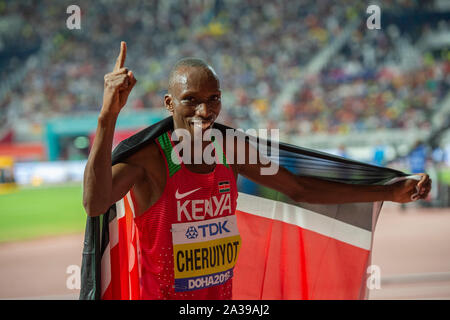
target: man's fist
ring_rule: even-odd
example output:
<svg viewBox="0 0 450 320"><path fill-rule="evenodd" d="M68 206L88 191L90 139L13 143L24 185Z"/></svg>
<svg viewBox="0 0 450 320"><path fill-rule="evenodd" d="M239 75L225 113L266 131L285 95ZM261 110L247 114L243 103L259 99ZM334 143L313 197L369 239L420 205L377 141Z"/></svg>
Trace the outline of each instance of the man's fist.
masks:
<svg viewBox="0 0 450 320"><path fill-rule="evenodd" d="M392 185L393 189L393 202L405 203L416 200L421 199L425 199L431 189L431 183L432 181L427 174L419 173L421 174L415 174L420 177L420 180L418 181L414 179L406 179L402 181L396 183Z"/></svg>
<svg viewBox="0 0 450 320"><path fill-rule="evenodd" d="M119 55L116 61L113 72L109 73L104 76L104 91L102 112L112 113L117 115L125 104L130 93L137 81L135 78L133 73L123 66L126 58L126 52L127 50L126 43L122 41Z"/></svg>

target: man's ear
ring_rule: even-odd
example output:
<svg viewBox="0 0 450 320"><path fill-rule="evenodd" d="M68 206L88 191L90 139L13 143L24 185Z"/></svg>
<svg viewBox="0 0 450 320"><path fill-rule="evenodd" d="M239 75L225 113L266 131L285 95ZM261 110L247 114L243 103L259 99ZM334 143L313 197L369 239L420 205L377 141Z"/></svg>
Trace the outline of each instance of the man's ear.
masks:
<svg viewBox="0 0 450 320"><path fill-rule="evenodd" d="M164 99L164 104L167 110L173 115L173 103L172 96L169 94L165 94Z"/></svg>

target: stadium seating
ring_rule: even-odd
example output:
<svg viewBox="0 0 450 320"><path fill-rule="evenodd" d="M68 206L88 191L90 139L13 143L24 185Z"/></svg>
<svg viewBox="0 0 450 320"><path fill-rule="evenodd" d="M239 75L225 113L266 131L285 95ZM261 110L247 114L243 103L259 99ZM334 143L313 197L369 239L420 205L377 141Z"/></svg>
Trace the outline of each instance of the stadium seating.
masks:
<svg viewBox="0 0 450 320"><path fill-rule="evenodd" d="M103 87L103 75L111 70L118 52L120 40L127 40L128 50L126 65L133 70L138 80L125 112L162 108L162 97L167 87L167 75L172 65L181 57L192 56L203 58L214 66L222 81L224 109L220 119L227 124L242 128L279 126L284 134L345 133L384 129L427 128L435 107L449 88L449 52L422 46L430 35L437 32L448 33L449 24L434 11L433 1L383 1L383 26L381 30L368 31L365 26L365 6L359 1L346 1L344 5L331 4L326 0L274 1L262 5L253 1L193 1L180 3L176 1L119 1L111 6L106 0L94 3L80 2L82 16L81 31L64 28L67 15L61 4L46 0L38 2L12 2L0 7L3 21L16 25L14 35L0 23L0 40L7 50L1 49L1 77L11 79L0 88L0 125L14 127L14 123L25 122L41 125L49 118L64 115L99 112ZM346 25L358 17L361 21L348 40L317 74L309 75L287 103L277 104L277 97L286 85L298 81L309 62L341 34ZM408 27L408 13L426 10L431 13Z"/></svg>

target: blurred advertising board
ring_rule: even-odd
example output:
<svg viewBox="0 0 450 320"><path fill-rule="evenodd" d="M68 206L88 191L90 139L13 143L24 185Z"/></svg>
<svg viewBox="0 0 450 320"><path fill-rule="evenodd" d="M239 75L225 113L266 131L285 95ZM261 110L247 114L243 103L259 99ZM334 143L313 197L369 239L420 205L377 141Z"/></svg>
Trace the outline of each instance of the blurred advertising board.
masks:
<svg viewBox="0 0 450 320"><path fill-rule="evenodd" d="M63 161L41 162L29 162L15 163L14 172L15 179L17 184L24 185L32 184L31 185L51 184L71 182L82 182L84 170L87 160L74 160L72 161Z"/></svg>

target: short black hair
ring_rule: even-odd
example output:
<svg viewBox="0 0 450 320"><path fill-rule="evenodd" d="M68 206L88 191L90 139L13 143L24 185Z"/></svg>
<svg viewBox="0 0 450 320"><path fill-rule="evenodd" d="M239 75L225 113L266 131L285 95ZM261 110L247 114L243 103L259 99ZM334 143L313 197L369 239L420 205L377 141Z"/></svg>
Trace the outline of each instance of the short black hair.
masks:
<svg viewBox="0 0 450 320"><path fill-rule="evenodd" d="M183 66L194 67L203 67L208 68L210 67L208 63L206 63L203 59L192 57L188 57L178 60L172 69L172 71L173 71Z"/></svg>
<svg viewBox="0 0 450 320"><path fill-rule="evenodd" d="M213 76L217 78L216 72L214 70L207 62L202 59L193 57L188 57L180 59L176 62L171 71L169 75L169 79L168 86L169 91L172 86L174 77L176 73L180 68L185 67L194 67L203 68L210 71Z"/></svg>

